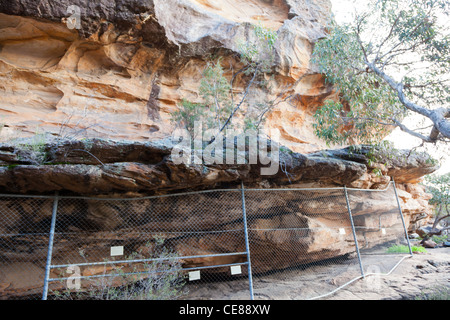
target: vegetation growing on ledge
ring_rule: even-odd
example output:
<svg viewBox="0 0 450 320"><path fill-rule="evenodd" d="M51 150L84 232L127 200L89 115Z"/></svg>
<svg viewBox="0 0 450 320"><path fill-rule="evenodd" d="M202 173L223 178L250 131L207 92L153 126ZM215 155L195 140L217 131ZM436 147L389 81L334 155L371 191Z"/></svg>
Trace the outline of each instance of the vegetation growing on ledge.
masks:
<svg viewBox="0 0 450 320"><path fill-rule="evenodd" d="M409 253L409 247L405 245L393 245L387 249L387 253ZM413 246L412 245L411 250L413 253L425 253L427 252L425 248L421 246Z"/></svg>

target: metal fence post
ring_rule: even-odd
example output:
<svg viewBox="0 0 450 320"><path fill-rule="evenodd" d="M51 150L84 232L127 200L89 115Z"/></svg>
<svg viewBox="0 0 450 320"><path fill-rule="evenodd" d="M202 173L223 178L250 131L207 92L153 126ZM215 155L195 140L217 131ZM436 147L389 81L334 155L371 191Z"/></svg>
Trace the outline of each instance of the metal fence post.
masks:
<svg viewBox="0 0 450 320"><path fill-rule="evenodd" d="M245 242L247 254L247 260L249 285L250 295L251 300L254 300L253 285L252 276L251 259L250 254L249 239L248 235L247 218L246 213L245 198L244 185L242 181L241 182L241 188L242 202L243 218L244 228L245 238Z"/></svg>
<svg viewBox="0 0 450 320"><path fill-rule="evenodd" d="M409 239L408 234L401 207L398 195L397 193L395 181L392 181L397 202L399 211L403 226L405 234L405 238L406 238L409 250L411 256L413 256L413 254Z"/></svg>
<svg viewBox="0 0 450 320"><path fill-rule="evenodd" d="M361 273L362 277L365 278L365 276L361 258L358 243L355 228L351 210L349 200L346 186L344 186L344 192L349 215L352 229L355 245L358 259Z"/></svg>
<svg viewBox="0 0 450 320"><path fill-rule="evenodd" d="M57 214L59 197L57 191L55 194L52 213L51 225L49 239L49 243L47 255L46 266L45 270L44 287L43 291L42 300L47 300L49 282L50 270L52 255L53 248L54 236L56 221L56 216Z"/></svg>

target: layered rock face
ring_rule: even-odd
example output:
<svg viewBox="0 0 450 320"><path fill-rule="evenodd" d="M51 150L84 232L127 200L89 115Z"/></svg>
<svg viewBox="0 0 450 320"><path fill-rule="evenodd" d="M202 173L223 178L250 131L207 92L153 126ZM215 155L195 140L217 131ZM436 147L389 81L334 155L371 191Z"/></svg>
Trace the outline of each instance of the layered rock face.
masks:
<svg viewBox="0 0 450 320"><path fill-rule="evenodd" d="M3 130L3 135L16 136L39 131L82 137L136 140L154 140L170 136L174 128L169 117L182 99L199 102L198 92L202 73L210 56L222 57L222 64L229 79L242 65L237 54L239 43L253 41L252 24L259 24L277 31L275 72L270 86L271 92L257 92L268 100L281 94L292 94L292 99L279 104L268 117L266 129L277 128L281 131L280 142L298 152L316 151L324 145L312 134L311 115L324 98L332 94L332 89L309 63L314 42L325 35L324 28L330 12L329 1L257 0L223 1L207 0L86 1L41 1L38 6L31 2L15 0L0 4L0 78L2 85L1 121L9 126ZM240 75L234 82L235 93L242 92L249 80Z"/></svg>
<svg viewBox="0 0 450 320"><path fill-rule="evenodd" d="M391 163L369 161L367 148L356 154L348 149L324 150L324 144L313 135L312 115L325 99L336 94L310 63L312 47L317 40L325 35L325 25L330 12L330 3L326 0L225 0L107 0L43 1L14 0L0 3L0 120L4 126L1 133L4 143L0 144L0 193L80 195L103 197L138 197L217 188L239 188L242 180L247 188L303 188L344 187L366 189L383 189L395 178L406 224L411 232L430 218L431 210L427 201L429 197L418 183L423 176L437 170L436 165L424 156L399 152ZM268 163L217 164L195 163L188 165L174 161L171 116L182 99L199 102L198 90L202 74L211 56L220 57L228 79L243 66L238 53L239 42L252 40L252 26L255 22L278 31L274 71L269 91L257 92L268 99L288 93L292 98L279 104L268 116L265 129L279 129L281 149L274 174L267 176L260 174ZM182 256L246 251L242 231L232 237L234 230L242 230L241 193L229 191L222 194L206 193L190 197L172 197L111 203L93 200L62 201L57 231L67 237L55 240L54 263L80 262L106 256L110 247L126 241L127 254L138 251L157 234L165 239L167 245ZM286 192L281 196L268 196L264 192L248 194L248 211L255 271L262 272L344 255L354 251L351 232L341 235L336 227L349 228L348 212L342 192ZM41 284L47 246L52 200L4 198L0 198L0 246L0 297L28 294ZM349 193L356 225L365 230L357 235L363 247L371 248L382 242L396 239L398 233L380 235L380 220L386 229L399 227L398 213L392 193ZM246 261L244 256L183 259L185 268ZM242 95L249 79L240 75L234 82L234 92ZM248 159L249 148L235 148L236 158ZM83 275L99 274L104 270L92 268L83 269ZM20 281L30 269L41 277ZM279 233L264 233L264 229L280 229ZM36 133L48 133L43 142ZM299 228L306 231L282 231ZM296 254L300 247L304 254ZM274 145L268 148L276 153Z"/></svg>

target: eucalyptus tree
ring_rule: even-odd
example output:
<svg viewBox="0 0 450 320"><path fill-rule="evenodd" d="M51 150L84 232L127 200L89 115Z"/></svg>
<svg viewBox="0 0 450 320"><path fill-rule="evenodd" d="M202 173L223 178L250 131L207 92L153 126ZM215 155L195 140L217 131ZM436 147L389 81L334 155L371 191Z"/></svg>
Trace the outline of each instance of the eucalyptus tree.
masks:
<svg viewBox="0 0 450 320"><path fill-rule="evenodd" d="M422 144L450 141L450 98L449 94L450 70L449 2L445 0L369 0L367 10L357 12L351 22L338 25L336 22L330 22L328 35L315 44L312 60L330 83L334 84L339 98L334 100L326 100L315 114L315 133L329 143L376 143L396 127L409 134L422 140ZM423 120L423 124L413 127L405 125L403 121L409 115L417 115Z"/></svg>
<svg viewBox="0 0 450 320"><path fill-rule="evenodd" d="M442 175L427 176L426 181L428 186L427 191L433 196L429 203L435 206L435 219L431 230L427 236L440 235L445 231L450 229L450 172Z"/></svg>

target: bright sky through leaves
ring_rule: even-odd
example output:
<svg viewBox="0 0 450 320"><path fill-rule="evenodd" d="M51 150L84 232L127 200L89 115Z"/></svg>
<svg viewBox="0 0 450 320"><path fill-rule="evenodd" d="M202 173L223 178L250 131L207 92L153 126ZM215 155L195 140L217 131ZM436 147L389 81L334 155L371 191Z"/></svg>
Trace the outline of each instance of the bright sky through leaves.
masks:
<svg viewBox="0 0 450 320"><path fill-rule="evenodd" d="M339 23L344 23L350 21L355 10L359 9L366 5L366 0L331 0L332 4L332 11L335 17L335 20ZM421 140L401 131L398 127L385 139L393 142L396 148L403 149L411 149L421 144ZM439 152L433 152L434 150L427 148L427 152L440 161L441 165L441 169L436 174L442 174L450 172L450 146L446 146L446 150L439 150ZM417 124L418 118L417 116L411 116L405 119L404 123L408 125ZM445 20L443 23L450 25L450 21Z"/></svg>

